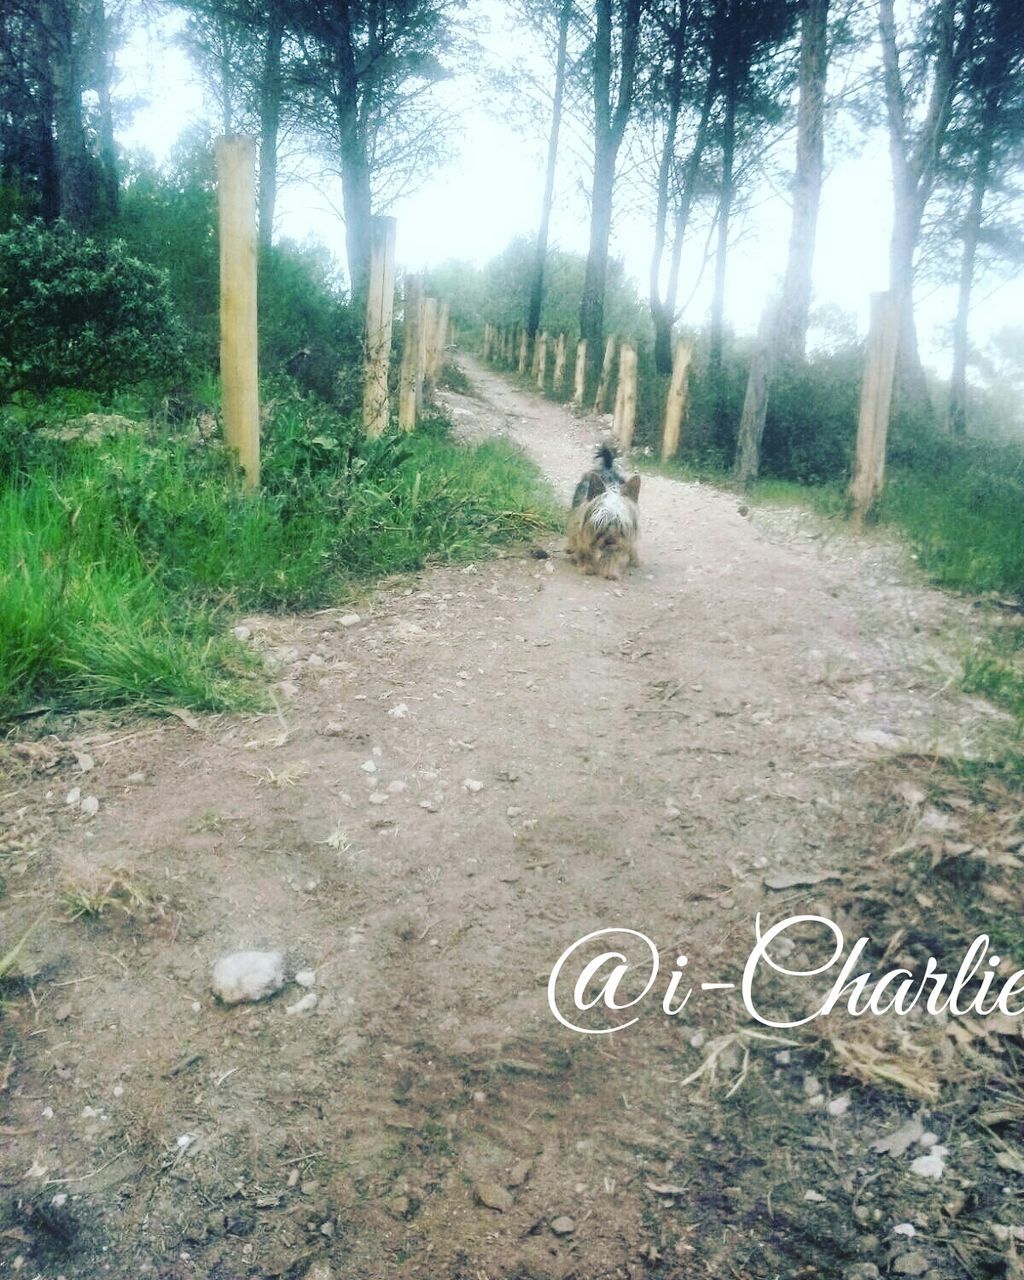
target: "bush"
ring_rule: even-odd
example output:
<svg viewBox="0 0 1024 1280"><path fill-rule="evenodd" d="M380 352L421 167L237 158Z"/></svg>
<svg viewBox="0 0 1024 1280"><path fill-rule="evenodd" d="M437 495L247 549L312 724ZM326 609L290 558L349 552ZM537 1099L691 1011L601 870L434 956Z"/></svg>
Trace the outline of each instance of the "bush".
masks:
<svg viewBox="0 0 1024 1280"><path fill-rule="evenodd" d="M129 256L122 243L104 245L82 237L63 224L50 228L35 222L18 224L0 236L0 397L9 398L17 389L43 393L58 386L92 389L107 393L147 378L172 378L182 367L183 331L172 306L162 273Z"/></svg>

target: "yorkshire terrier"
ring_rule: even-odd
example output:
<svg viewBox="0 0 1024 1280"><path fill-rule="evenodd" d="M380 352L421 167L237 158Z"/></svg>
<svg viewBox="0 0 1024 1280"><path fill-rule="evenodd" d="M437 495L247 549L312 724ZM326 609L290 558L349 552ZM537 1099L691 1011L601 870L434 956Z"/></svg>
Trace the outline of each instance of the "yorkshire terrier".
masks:
<svg viewBox="0 0 1024 1280"><path fill-rule="evenodd" d="M602 444L595 453L599 465L584 474L574 492L571 514L567 530L569 556L585 574L598 574L615 581L625 567L639 565L635 546L639 524L638 500L641 476L635 474L628 482L616 468L614 451L608 444Z"/></svg>

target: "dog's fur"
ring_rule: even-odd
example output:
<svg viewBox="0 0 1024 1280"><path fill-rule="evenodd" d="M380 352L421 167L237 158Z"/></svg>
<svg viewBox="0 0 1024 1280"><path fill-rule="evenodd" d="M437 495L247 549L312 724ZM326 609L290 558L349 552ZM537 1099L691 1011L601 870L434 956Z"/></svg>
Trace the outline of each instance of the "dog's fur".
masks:
<svg viewBox="0 0 1024 1280"><path fill-rule="evenodd" d="M638 499L641 479L637 474L627 481L616 468L614 451L604 443L597 451L598 466L585 473L576 488L573 498L573 508L567 531L569 556L585 574L599 574L615 581L626 566L639 564L635 546L639 525Z"/></svg>

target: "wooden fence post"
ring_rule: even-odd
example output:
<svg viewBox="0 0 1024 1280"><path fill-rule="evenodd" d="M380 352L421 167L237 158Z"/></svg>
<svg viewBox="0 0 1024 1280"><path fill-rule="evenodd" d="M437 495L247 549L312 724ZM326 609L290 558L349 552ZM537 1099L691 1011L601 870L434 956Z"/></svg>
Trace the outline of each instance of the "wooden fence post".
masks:
<svg viewBox="0 0 1024 1280"><path fill-rule="evenodd" d="M554 364L552 381L553 390L556 394L563 391L565 372L567 340L564 331L559 336L555 344Z"/></svg>
<svg viewBox="0 0 1024 1280"><path fill-rule="evenodd" d="M248 487L258 487L260 470L257 305L257 240L255 186L255 143L246 136L219 137L216 144L219 218L220 286L220 359L224 429L227 446L236 451Z"/></svg>
<svg viewBox="0 0 1024 1280"><path fill-rule="evenodd" d="M403 311L404 317L403 349L400 376L399 407L399 426L404 431L412 431L416 425L418 383L421 379L420 355L421 345L420 325L422 306L422 281L417 275L406 275L405 282Z"/></svg>
<svg viewBox="0 0 1024 1280"><path fill-rule="evenodd" d="M486 361L490 361L492 355L493 333L493 328L490 323L486 323L484 330L483 339L482 358Z"/></svg>
<svg viewBox="0 0 1024 1280"><path fill-rule="evenodd" d="M596 413L603 413L609 380L610 380L616 345L616 337L613 333L606 340L605 348L601 371L595 399L594 408Z"/></svg>
<svg viewBox="0 0 1024 1280"><path fill-rule="evenodd" d="M423 292L422 280L420 280L419 304L418 309L418 341L416 355L415 412L418 420L423 408L426 361L426 346L427 300Z"/></svg>
<svg viewBox="0 0 1024 1280"><path fill-rule="evenodd" d="M389 420L388 376L391 350L394 297L394 261L396 230L396 219L389 217L374 217L371 226L371 255L366 318L366 359L364 377L363 418L364 428L368 436L378 437L386 430Z"/></svg>
<svg viewBox="0 0 1024 1280"><path fill-rule="evenodd" d="M577 346L574 379L574 387L572 405L581 406L584 398L586 369L587 339L579 339Z"/></svg>
<svg viewBox="0 0 1024 1280"><path fill-rule="evenodd" d="M432 382L436 383L443 367L448 339L450 305L447 300L442 300L439 305L436 332L434 336L433 355Z"/></svg>
<svg viewBox="0 0 1024 1280"><path fill-rule="evenodd" d="M537 353L536 357L537 379L537 388L543 392L546 386L548 333L544 330L537 339Z"/></svg>
<svg viewBox="0 0 1024 1280"><path fill-rule="evenodd" d="M425 296L424 303L421 340L422 344L423 388L422 395L429 394L433 389L431 375L433 335L436 331L438 316L438 302L436 298L431 296Z"/></svg>
<svg viewBox="0 0 1024 1280"><path fill-rule="evenodd" d="M637 355L635 347L630 343L624 341L621 346L619 358L619 371L615 410L613 421L613 436L622 451L627 451L631 447L635 424L637 389Z"/></svg>
<svg viewBox="0 0 1024 1280"><path fill-rule="evenodd" d="M857 523L862 523L881 491L884 481L887 439L891 409L899 331L898 324L898 309L894 295L890 292L872 294L871 314L861 395L854 469L849 491L853 515Z"/></svg>
<svg viewBox="0 0 1024 1280"><path fill-rule="evenodd" d="M519 343L518 364L518 373L523 376L526 371L527 360L528 356L528 335L524 328L520 333Z"/></svg>
<svg viewBox="0 0 1024 1280"><path fill-rule="evenodd" d="M688 374L693 352L692 342L681 338L676 341L670 385L667 393L662 435L661 456L662 463L666 463L676 454L680 438L681 424L688 397Z"/></svg>

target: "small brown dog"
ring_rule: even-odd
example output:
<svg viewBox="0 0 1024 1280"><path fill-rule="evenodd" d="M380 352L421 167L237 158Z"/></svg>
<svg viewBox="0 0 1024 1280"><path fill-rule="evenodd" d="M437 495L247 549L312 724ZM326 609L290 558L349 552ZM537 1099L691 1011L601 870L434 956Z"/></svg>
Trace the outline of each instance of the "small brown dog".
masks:
<svg viewBox="0 0 1024 1280"><path fill-rule="evenodd" d="M584 574L599 574L615 581L627 565L634 566L639 564L635 545L639 526L638 500L641 476L635 475L627 482L616 469L614 451L605 443L599 447L596 455L601 465L586 473L577 486L573 499L573 508L567 528L568 554Z"/></svg>

